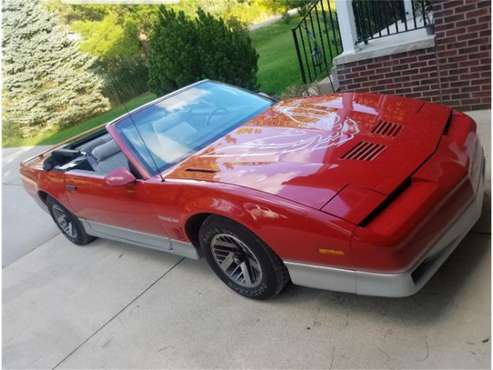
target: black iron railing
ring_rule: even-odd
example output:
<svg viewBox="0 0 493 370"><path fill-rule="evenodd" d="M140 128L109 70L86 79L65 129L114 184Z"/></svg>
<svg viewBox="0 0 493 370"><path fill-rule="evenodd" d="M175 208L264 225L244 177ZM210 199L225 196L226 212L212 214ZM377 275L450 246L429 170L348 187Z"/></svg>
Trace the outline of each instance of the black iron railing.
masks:
<svg viewBox="0 0 493 370"><path fill-rule="evenodd" d="M352 4L355 18L356 27L358 38L357 43L362 42L366 43L370 40L423 28L431 24L432 21L430 15L431 9L431 0L415 0L409 1L410 5L407 10L403 0L353 0Z"/></svg>
<svg viewBox="0 0 493 370"><path fill-rule="evenodd" d="M328 74L332 65L332 59L343 51L338 22L334 7L330 0L317 0L308 6L306 12L299 23L292 30L293 38L303 83L311 82L324 75Z"/></svg>

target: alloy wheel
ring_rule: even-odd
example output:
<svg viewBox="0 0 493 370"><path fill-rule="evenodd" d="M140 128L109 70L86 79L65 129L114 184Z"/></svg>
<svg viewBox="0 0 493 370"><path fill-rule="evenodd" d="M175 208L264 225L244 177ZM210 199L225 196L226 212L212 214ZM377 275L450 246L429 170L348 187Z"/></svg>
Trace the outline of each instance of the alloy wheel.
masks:
<svg viewBox="0 0 493 370"><path fill-rule="evenodd" d="M64 209L62 209L59 205L55 204L51 207L56 221L59 226L65 234L72 238L77 238L77 232L75 227L71 218Z"/></svg>
<svg viewBox="0 0 493 370"><path fill-rule="evenodd" d="M224 273L234 282L241 286L248 288L256 287L262 281L262 269L258 259L246 244L236 237L229 234L222 233L214 236L211 242L211 250L215 261Z"/></svg>

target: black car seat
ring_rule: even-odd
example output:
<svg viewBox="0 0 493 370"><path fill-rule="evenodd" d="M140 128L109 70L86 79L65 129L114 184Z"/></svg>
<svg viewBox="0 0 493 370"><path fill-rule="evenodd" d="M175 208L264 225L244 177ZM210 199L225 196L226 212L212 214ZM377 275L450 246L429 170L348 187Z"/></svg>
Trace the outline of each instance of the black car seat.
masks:
<svg viewBox="0 0 493 370"><path fill-rule="evenodd" d="M91 153L93 149L112 140L112 138L109 133L104 135L103 135L83 144L77 148L80 152L85 153Z"/></svg>
<svg viewBox="0 0 493 370"><path fill-rule="evenodd" d="M96 172L107 174L112 170L121 167L129 168L128 161L124 154L121 151L117 144L112 140L109 141L94 148L91 153L92 156L95 161L96 162L92 164Z"/></svg>

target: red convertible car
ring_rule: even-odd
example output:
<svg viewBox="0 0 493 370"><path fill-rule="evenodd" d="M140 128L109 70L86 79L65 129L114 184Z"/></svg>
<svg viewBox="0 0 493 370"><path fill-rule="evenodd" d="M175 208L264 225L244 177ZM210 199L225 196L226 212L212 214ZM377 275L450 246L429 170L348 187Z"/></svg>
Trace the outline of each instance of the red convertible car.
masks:
<svg viewBox="0 0 493 370"><path fill-rule="evenodd" d="M99 237L116 240L196 259L203 256L220 279L239 294L253 298L264 299L277 295L290 280L296 285L368 295L400 297L414 294L427 282L470 230L480 215L483 198L485 164L474 121L466 115L441 105L401 97L361 93L346 93L279 101L222 83L206 80L187 86L124 115L98 130L23 162L21 172L25 189L49 212L64 235L75 244L84 245Z"/></svg>

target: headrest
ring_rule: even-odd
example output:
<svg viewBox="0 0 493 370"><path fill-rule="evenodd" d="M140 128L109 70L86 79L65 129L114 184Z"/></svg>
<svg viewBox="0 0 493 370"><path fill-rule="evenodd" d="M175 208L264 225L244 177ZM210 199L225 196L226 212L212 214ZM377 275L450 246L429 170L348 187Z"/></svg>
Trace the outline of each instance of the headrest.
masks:
<svg viewBox="0 0 493 370"><path fill-rule="evenodd" d="M101 145L112 140L111 136L109 134L105 134L82 145L78 148L81 152L87 153L91 153L93 149L100 145Z"/></svg>
<svg viewBox="0 0 493 370"><path fill-rule="evenodd" d="M120 152L120 148L118 146L113 140L110 141L97 147L93 149L92 154L95 159L99 162L104 160Z"/></svg>

